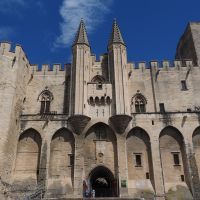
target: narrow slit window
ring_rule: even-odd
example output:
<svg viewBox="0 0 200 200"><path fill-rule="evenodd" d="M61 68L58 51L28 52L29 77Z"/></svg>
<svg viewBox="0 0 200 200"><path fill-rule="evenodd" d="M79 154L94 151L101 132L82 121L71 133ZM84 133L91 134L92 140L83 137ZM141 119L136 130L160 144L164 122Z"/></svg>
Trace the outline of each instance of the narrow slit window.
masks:
<svg viewBox="0 0 200 200"><path fill-rule="evenodd" d="M142 167L142 155L140 154L135 154L135 166L138 167Z"/></svg>
<svg viewBox="0 0 200 200"><path fill-rule="evenodd" d="M180 162L179 153L173 153L174 166L175 165L180 165Z"/></svg>
<svg viewBox="0 0 200 200"><path fill-rule="evenodd" d="M74 155L73 154L69 154L69 165L72 166L74 165Z"/></svg>
<svg viewBox="0 0 200 200"><path fill-rule="evenodd" d="M165 113L165 108L164 103L160 103L159 105L160 109L160 113Z"/></svg>
<svg viewBox="0 0 200 200"><path fill-rule="evenodd" d="M183 91L187 90L187 87L186 80L181 80L181 88Z"/></svg>
<svg viewBox="0 0 200 200"><path fill-rule="evenodd" d="M150 179L150 176L148 171L146 174L146 179Z"/></svg>
<svg viewBox="0 0 200 200"><path fill-rule="evenodd" d="M184 175L181 175L181 181L184 182L185 180L185 179Z"/></svg>

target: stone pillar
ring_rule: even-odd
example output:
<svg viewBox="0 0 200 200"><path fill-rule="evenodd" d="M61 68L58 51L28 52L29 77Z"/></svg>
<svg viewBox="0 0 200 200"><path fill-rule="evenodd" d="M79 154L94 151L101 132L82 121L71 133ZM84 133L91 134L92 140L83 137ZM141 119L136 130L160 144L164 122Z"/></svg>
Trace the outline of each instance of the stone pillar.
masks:
<svg viewBox="0 0 200 200"><path fill-rule="evenodd" d="M47 170L47 142L43 140L41 148L40 156L39 171L38 184L42 184L43 183L44 185L47 178L47 172L46 174Z"/></svg>
<svg viewBox="0 0 200 200"><path fill-rule="evenodd" d="M45 185L47 189L45 196L46 197L48 197L49 194L51 194L51 188L50 190L48 181L50 177L49 173L50 165L50 158L51 154L50 156L51 152L50 148L51 142L51 138L49 138L45 141L44 141L46 144L46 174L45 172L46 178Z"/></svg>
<svg viewBox="0 0 200 200"><path fill-rule="evenodd" d="M77 136L75 139L75 153L74 170L74 197L77 198L81 198L83 195L83 179L84 161L84 157L83 153L84 149L83 144L84 146L84 138L80 137L82 136Z"/></svg>
<svg viewBox="0 0 200 200"><path fill-rule="evenodd" d="M47 168L48 170L47 165L47 142L45 139L43 140L42 141L40 153L40 158L38 170L38 184L37 182L38 186L37 187L41 189L41 194L46 195L47 195Z"/></svg>
<svg viewBox="0 0 200 200"><path fill-rule="evenodd" d="M124 136L117 134L116 133L117 137L117 143L118 161L118 171L117 169L118 175L119 193L120 197L128 197L128 182L127 165L127 161L126 156L127 158L126 151L126 138ZM126 182L126 186L125 184Z"/></svg>
<svg viewBox="0 0 200 200"><path fill-rule="evenodd" d="M185 143L184 145L186 155L185 156L185 164L186 170L185 168L186 181L191 190L192 191L194 200L199 200L200 198L200 179L198 171L198 168L196 162L195 155L193 151L192 146L190 143Z"/></svg>
<svg viewBox="0 0 200 200"><path fill-rule="evenodd" d="M159 140L156 135L151 141L152 157L153 166L154 180L154 185L156 200L164 200L165 198L164 178L163 176L162 165L160 156L159 141Z"/></svg>

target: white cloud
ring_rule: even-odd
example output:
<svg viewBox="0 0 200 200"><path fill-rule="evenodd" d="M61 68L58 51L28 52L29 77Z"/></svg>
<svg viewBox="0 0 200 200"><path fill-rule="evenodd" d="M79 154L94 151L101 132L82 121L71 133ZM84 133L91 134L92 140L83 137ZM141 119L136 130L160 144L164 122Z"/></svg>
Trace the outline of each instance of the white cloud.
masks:
<svg viewBox="0 0 200 200"><path fill-rule="evenodd" d="M3 40L1 39L6 40L11 36L12 32L13 34L13 29L10 27L0 27L0 39Z"/></svg>
<svg viewBox="0 0 200 200"><path fill-rule="evenodd" d="M54 44L54 48L57 47L63 47L72 43L74 37L81 19L82 18L83 18L86 24L87 31L90 32L94 30L101 21L105 18L105 14L109 12L109 8L112 3L113 0L63 0L63 2L60 8L60 14L63 20L60 24L61 34L57 37L55 42Z"/></svg>

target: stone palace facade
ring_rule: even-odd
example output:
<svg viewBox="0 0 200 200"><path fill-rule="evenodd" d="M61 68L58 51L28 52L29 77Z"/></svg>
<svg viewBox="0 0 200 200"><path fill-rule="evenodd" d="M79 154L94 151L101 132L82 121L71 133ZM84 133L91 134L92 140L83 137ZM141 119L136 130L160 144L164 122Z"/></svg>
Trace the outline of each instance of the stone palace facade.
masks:
<svg viewBox="0 0 200 200"><path fill-rule="evenodd" d="M72 63L61 67L58 63L52 66L44 65L40 67L30 64L21 46L17 45L13 51L10 43L4 42L0 44L0 176L1 199L13 198L20 195L35 196L42 191L42 195L46 197L65 198L80 198L94 188L97 197L144 197L148 199L160 199L187 200L200 199L200 23L189 23L177 46L176 59L173 63L166 60L162 62L153 61L149 63L141 62L136 65L127 61L127 50L117 22L114 21L106 53L101 56L99 60L92 54L84 23L81 20L72 48Z"/></svg>

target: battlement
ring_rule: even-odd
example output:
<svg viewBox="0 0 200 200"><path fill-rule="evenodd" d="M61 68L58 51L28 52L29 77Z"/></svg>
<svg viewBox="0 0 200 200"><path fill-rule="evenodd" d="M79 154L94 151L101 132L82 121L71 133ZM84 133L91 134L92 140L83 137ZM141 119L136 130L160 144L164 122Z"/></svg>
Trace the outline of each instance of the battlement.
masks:
<svg viewBox="0 0 200 200"><path fill-rule="evenodd" d="M169 60L164 60L160 62L158 61L153 60L148 63L144 61L140 62L136 63L138 64L132 63L128 63L135 69L141 70L143 71L150 68L154 70L159 70L157 69L164 70L178 70L187 69L193 67L200 67L194 65L192 60L174 60L173 62L167 61Z"/></svg>
<svg viewBox="0 0 200 200"><path fill-rule="evenodd" d="M19 60L23 60L27 67L30 65L29 62L29 61L21 45L17 44L15 45L9 42L1 42L0 45L0 55L8 57L12 59L12 60L14 59Z"/></svg>
<svg viewBox="0 0 200 200"><path fill-rule="evenodd" d="M66 75L64 74L68 75L70 74L71 64L66 64L63 66L60 64L55 64L51 65L47 64L44 64L40 66L36 65L31 65L32 70L32 74L37 75Z"/></svg>
<svg viewBox="0 0 200 200"><path fill-rule="evenodd" d="M92 61L93 65L96 63L102 63L105 57L106 58L108 55L109 54L105 53L101 55L97 58L95 54L91 54Z"/></svg>

